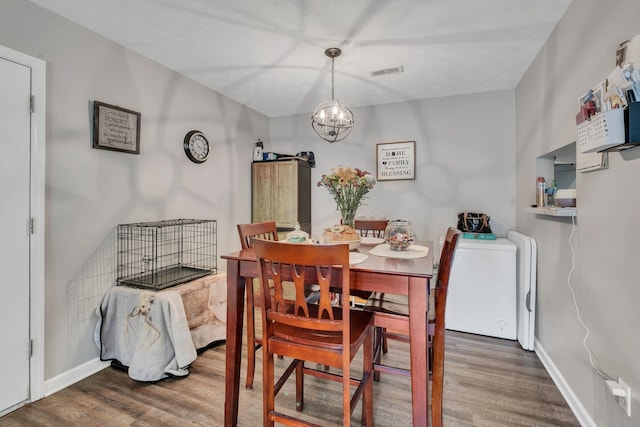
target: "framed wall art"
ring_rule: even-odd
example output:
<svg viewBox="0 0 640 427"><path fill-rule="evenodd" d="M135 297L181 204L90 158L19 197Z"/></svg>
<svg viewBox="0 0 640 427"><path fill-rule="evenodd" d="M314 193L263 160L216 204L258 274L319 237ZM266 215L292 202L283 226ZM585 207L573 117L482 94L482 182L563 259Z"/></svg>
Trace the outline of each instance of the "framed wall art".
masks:
<svg viewBox="0 0 640 427"><path fill-rule="evenodd" d="M94 101L93 145L93 148L126 152L134 154L140 154L140 125L141 113L96 101Z"/></svg>
<svg viewBox="0 0 640 427"><path fill-rule="evenodd" d="M376 155L377 181L395 180L411 180L415 179L415 141L405 141L403 142L380 143L376 145L377 149Z"/></svg>

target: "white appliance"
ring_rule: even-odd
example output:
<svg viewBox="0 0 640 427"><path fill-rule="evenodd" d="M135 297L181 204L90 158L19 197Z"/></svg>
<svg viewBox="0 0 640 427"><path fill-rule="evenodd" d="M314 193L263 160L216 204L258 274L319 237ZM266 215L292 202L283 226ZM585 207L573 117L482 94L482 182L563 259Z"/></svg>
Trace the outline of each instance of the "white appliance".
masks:
<svg viewBox="0 0 640 427"><path fill-rule="evenodd" d="M515 340L516 336L517 315L516 302L516 257L517 249L516 244L505 238L493 240L460 239L452 267L448 292L445 325L447 329ZM440 250L442 250L443 236L440 240Z"/></svg>
<svg viewBox="0 0 640 427"><path fill-rule="evenodd" d="M524 349L533 351L535 339L536 287L537 251L537 242L532 238L516 231L508 231L507 238L517 245L516 269L517 279L517 338L521 345Z"/></svg>

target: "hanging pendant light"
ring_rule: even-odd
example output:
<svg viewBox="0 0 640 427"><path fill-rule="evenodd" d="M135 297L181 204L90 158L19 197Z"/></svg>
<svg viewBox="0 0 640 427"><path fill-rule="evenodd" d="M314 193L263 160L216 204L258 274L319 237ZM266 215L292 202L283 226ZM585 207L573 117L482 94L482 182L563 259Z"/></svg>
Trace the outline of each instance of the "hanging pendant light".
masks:
<svg viewBox="0 0 640 427"><path fill-rule="evenodd" d="M319 136L325 140L331 143L342 140L349 134L354 123L354 119L352 111L337 100L334 96L334 61L341 53L341 49L337 48L329 48L325 51L325 55L331 59L331 99L321 102L315 109L312 115L312 127Z"/></svg>

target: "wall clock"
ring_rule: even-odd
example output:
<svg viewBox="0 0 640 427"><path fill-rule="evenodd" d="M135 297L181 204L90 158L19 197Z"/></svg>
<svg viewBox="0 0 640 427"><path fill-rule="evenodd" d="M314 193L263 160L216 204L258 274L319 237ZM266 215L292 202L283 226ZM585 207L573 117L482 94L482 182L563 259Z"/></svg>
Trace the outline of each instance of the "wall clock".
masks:
<svg viewBox="0 0 640 427"><path fill-rule="evenodd" d="M190 160L195 163L202 163L206 161L210 153L210 147L207 139L201 131L193 130L186 134L183 145L185 153Z"/></svg>

